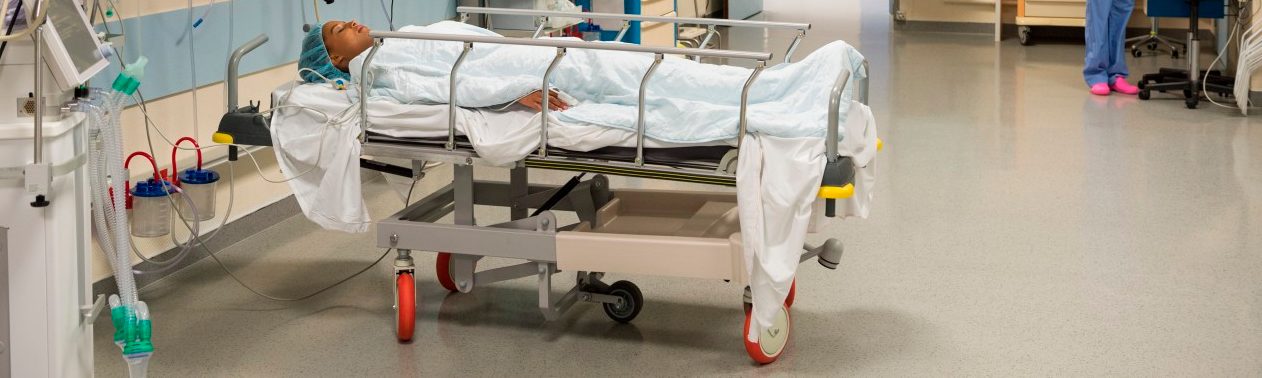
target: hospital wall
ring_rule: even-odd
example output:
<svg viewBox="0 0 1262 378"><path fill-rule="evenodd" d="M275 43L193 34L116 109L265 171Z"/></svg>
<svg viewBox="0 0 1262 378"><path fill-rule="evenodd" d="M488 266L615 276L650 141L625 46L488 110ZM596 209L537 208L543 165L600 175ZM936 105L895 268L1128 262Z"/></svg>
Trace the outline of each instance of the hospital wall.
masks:
<svg viewBox="0 0 1262 378"><path fill-rule="evenodd" d="M117 0L108 24L112 33L125 32L125 38L114 39L123 60L130 62L142 54L150 60L140 92L145 97L148 116L155 128L146 135L145 118L139 106L127 107L122 116L125 153L152 150L161 169L171 169L171 140L190 135L207 146L226 107L224 76L230 41L236 45L265 32L271 40L244 59L241 68L239 101L261 101L264 109L270 107L270 92L297 79L295 61L303 33L300 26L305 22L315 23L314 3L319 4L321 19L356 19L375 29L387 29L389 24L382 8L377 1L341 1L327 6L323 1L291 0L192 0L194 18L207 15L188 38L189 0ZM235 163L235 197L229 222L284 199L292 194L287 184L266 182L259 173L273 180L287 176L277 166L274 153L269 147L254 152L259 168L245 156ZM394 25L425 24L454 17L454 0L395 1ZM217 213L215 219L200 223L203 228L216 228L223 219L229 195L226 148L218 147L203 151L204 164L224 175L217 188ZM150 258L175 246L170 237L133 239L140 253ZM94 242L93 279L98 280L111 276L107 261ZM117 61L113 59L111 68L94 78L90 84L96 87L107 87L119 70ZM138 159L131 164L132 181L153 175L147 163ZM177 164L181 169L196 165L196 153L180 150ZM177 240L187 239L188 233L182 225L171 227ZM190 59L189 44L194 48ZM98 29L104 30L98 18ZM205 256L199 250L194 256Z"/></svg>

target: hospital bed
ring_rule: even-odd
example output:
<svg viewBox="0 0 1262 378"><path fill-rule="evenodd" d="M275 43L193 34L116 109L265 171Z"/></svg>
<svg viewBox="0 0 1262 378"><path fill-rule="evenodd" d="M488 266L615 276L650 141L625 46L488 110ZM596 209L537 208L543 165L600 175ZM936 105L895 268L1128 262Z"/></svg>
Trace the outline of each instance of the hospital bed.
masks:
<svg viewBox="0 0 1262 378"><path fill-rule="evenodd" d="M508 182L475 180L474 167L488 164L457 129L457 104L436 105L448 108L447 125L414 125L418 127L448 131L443 136L418 138L395 137L374 132L365 83L358 83L361 155L413 161L410 168L366 160L363 167L419 178L426 161L452 164L453 182L376 223L377 245L398 251L394 261L397 334L401 342L412 339L416 307L414 251L438 251L436 270L438 282L450 292L468 293L480 285L528 277L537 278L539 308L546 320L555 320L577 302L599 303L612 320L630 323L645 305L639 287L629 281L605 282L606 272L723 280L747 286L735 192L611 189L607 175L734 187L739 146L746 132L745 111L750 87L773 54L768 53L662 47L557 40L373 31L374 45L366 54L364 74L384 39L416 39L461 42L466 53L476 44L513 44L556 48L558 54L543 76L542 91L549 90L548 77L568 49L597 49L639 52L656 55L643 80L648 81L665 54L756 62L741 94L739 136L732 145L656 146L646 140L644 122L645 84L640 84L639 119L632 146L617 146L578 151L549 146L547 95L543 106L538 151L511 165ZM827 216L833 216L832 201L852 195L855 168L848 157L838 155L839 106L853 73L846 70L837 73L830 97L825 183L819 194L828 202ZM268 120L253 106L231 111L224 118L217 136L224 143L271 145L263 136ZM792 290L773 327L763 331L757 343L746 342L746 351L760 364L774 361L786 345L790 327L789 308L794 300ZM786 56L786 61L810 25L745 21L670 18L669 22L748 27L787 28L799 31ZM826 268L837 269L843 245L833 238L821 244L802 247L800 262L815 259ZM583 172L562 185L535 184L529 181L530 169ZM506 207L512 219L501 223L480 223L474 218L474 206ZM561 16L557 12L460 7L458 13L514 14L546 17ZM229 64L229 105L235 104L235 65L245 53L263 42L257 40L238 50ZM478 271L478 261L485 257L516 259L522 263ZM553 278L564 271L574 275L576 283L560 294L553 293ZM451 98L456 98L461 56L451 70ZM867 103L867 79L854 82L859 102ZM588 14L588 18L648 19L652 16ZM579 222L561 225L556 212L572 212ZM745 286L746 330L749 326L750 289ZM451 214L455 224L436 223Z"/></svg>

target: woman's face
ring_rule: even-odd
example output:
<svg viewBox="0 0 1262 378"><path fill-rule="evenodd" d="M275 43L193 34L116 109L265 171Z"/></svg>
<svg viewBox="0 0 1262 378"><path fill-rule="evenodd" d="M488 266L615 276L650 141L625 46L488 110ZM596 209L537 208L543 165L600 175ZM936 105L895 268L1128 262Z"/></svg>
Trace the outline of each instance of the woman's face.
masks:
<svg viewBox="0 0 1262 378"><path fill-rule="evenodd" d="M323 39L331 61L335 67L343 71L348 71L349 62L355 57L372 46L373 38L369 35L370 29L354 21L331 21L324 24L322 32Z"/></svg>

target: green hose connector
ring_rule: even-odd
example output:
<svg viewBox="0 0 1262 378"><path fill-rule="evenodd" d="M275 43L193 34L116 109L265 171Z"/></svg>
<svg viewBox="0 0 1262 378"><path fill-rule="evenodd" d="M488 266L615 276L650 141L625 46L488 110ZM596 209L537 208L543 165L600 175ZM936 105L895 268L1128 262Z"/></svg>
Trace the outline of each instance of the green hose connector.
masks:
<svg viewBox="0 0 1262 378"><path fill-rule="evenodd" d="M128 341L123 351L124 356L129 358L136 357L144 357L153 353L154 349L151 339L152 333L151 320L138 320L129 331L134 337Z"/></svg>
<svg viewBox="0 0 1262 378"><path fill-rule="evenodd" d="M114 342L123 347L123 355L128 358L145 357L153 353L154 349L151 341L152 333L152 325L150 319L141 319L139 313L134 308L125 306L118 306L111 309L111 316L115 328L114 337Z"/></svg>
<svg viewBox="0 0 1262 378"><path fill-rule="evenodd" d="M124 344L127 339L125 331L128 323L128 312L126 307L122 306L118 306L111 309L111 318L115 331L113 337L114 343L120 345Z"/></svg>
<svg viewBox="0 0 1262 378"><path fill-rule="evenodd" d="M128 64L124 70L118 75L112 85L114 91L130 96L134 94L140 85L144 75L144 69L147 63L147 57L141 56L135 62Z"/></svg>

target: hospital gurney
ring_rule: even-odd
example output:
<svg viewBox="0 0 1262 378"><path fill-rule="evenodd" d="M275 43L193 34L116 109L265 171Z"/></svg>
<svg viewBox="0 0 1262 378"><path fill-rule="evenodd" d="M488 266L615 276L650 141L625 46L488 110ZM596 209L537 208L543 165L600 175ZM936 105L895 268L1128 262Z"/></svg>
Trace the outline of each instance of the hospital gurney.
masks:
<svg viewBox="0 0 1262 378"><path fill-rule="evenodd" d="M582 152L548 146L547 105L543 107L538 151L512 166L508 183L473 180L474 166L488 165L456 130L456 116L448 117L448 134L438 138L400 138L371 133L365 83L359 83L362 155L413 160L412 168L365 163L417 178L424 161L449 162L453 167L453 182L377 223L377 245L397 250L395 294L399 340L411 340L416 306L412 251L440 251L436 268L440 285L453 292L469 292L479 285L532 276L538 277L540 311L551 321L579 301L601 303L606 314L616 321L630 322L645 305L641 291L631 282L604 283L605 272L611 272L729 280L747 284L734 194L698 192L611 189L606 174L734 187L737 152L746 130L744 115L748 90L772 54L547 40L418 33L371 32L377 43L367 54L363 67L368 67L383 39L402 38L462 42L466 52L479 43L531 45L557 48L558 54L544 75L542 91L548 91L548 76L570 47L651 53L656 55L643 80L647 82L665 54L752 60L758 62L743 90L737 147L715 146L646 148L643 122L645 85L641 84L636 147L608 147ZM852 73L846 70L837 74L830 98L829 127L826 138L828 163L822 195L830 202L853 193L854 167L849 158L838 155L839 104ZM773 362L787 342L792 291L775 326L764 331L757 343L746 343L747 352L760 363ZM560 186L530 184L528 171L532 168L597 173L585 182L581 175ZM835 270L843 250L840 242L831 239L819 246L803 246L801 261L817 259L821 265ZM512 221L480 226L474 218L474 205L506 207ZM227 114L221 129L249 130L247 125L267 124L265 118L244 111ZM552 277L561 271L575 272L578 282L561 296L552 293ZM476 270L477 261L486 256L525 260L521 264L481 271ZM575 212L578 224L558 225L557 211ZM453 99L460 64L458 59L451 73ZM866 82L856 82L861 102L866 102ZM455 225L434 223L454 212ZM461 7L461 13L474 13L481 9ZM447 104L449 114L457 113L457 104ZM641 16L609 15L632 18Z"/></svg>

